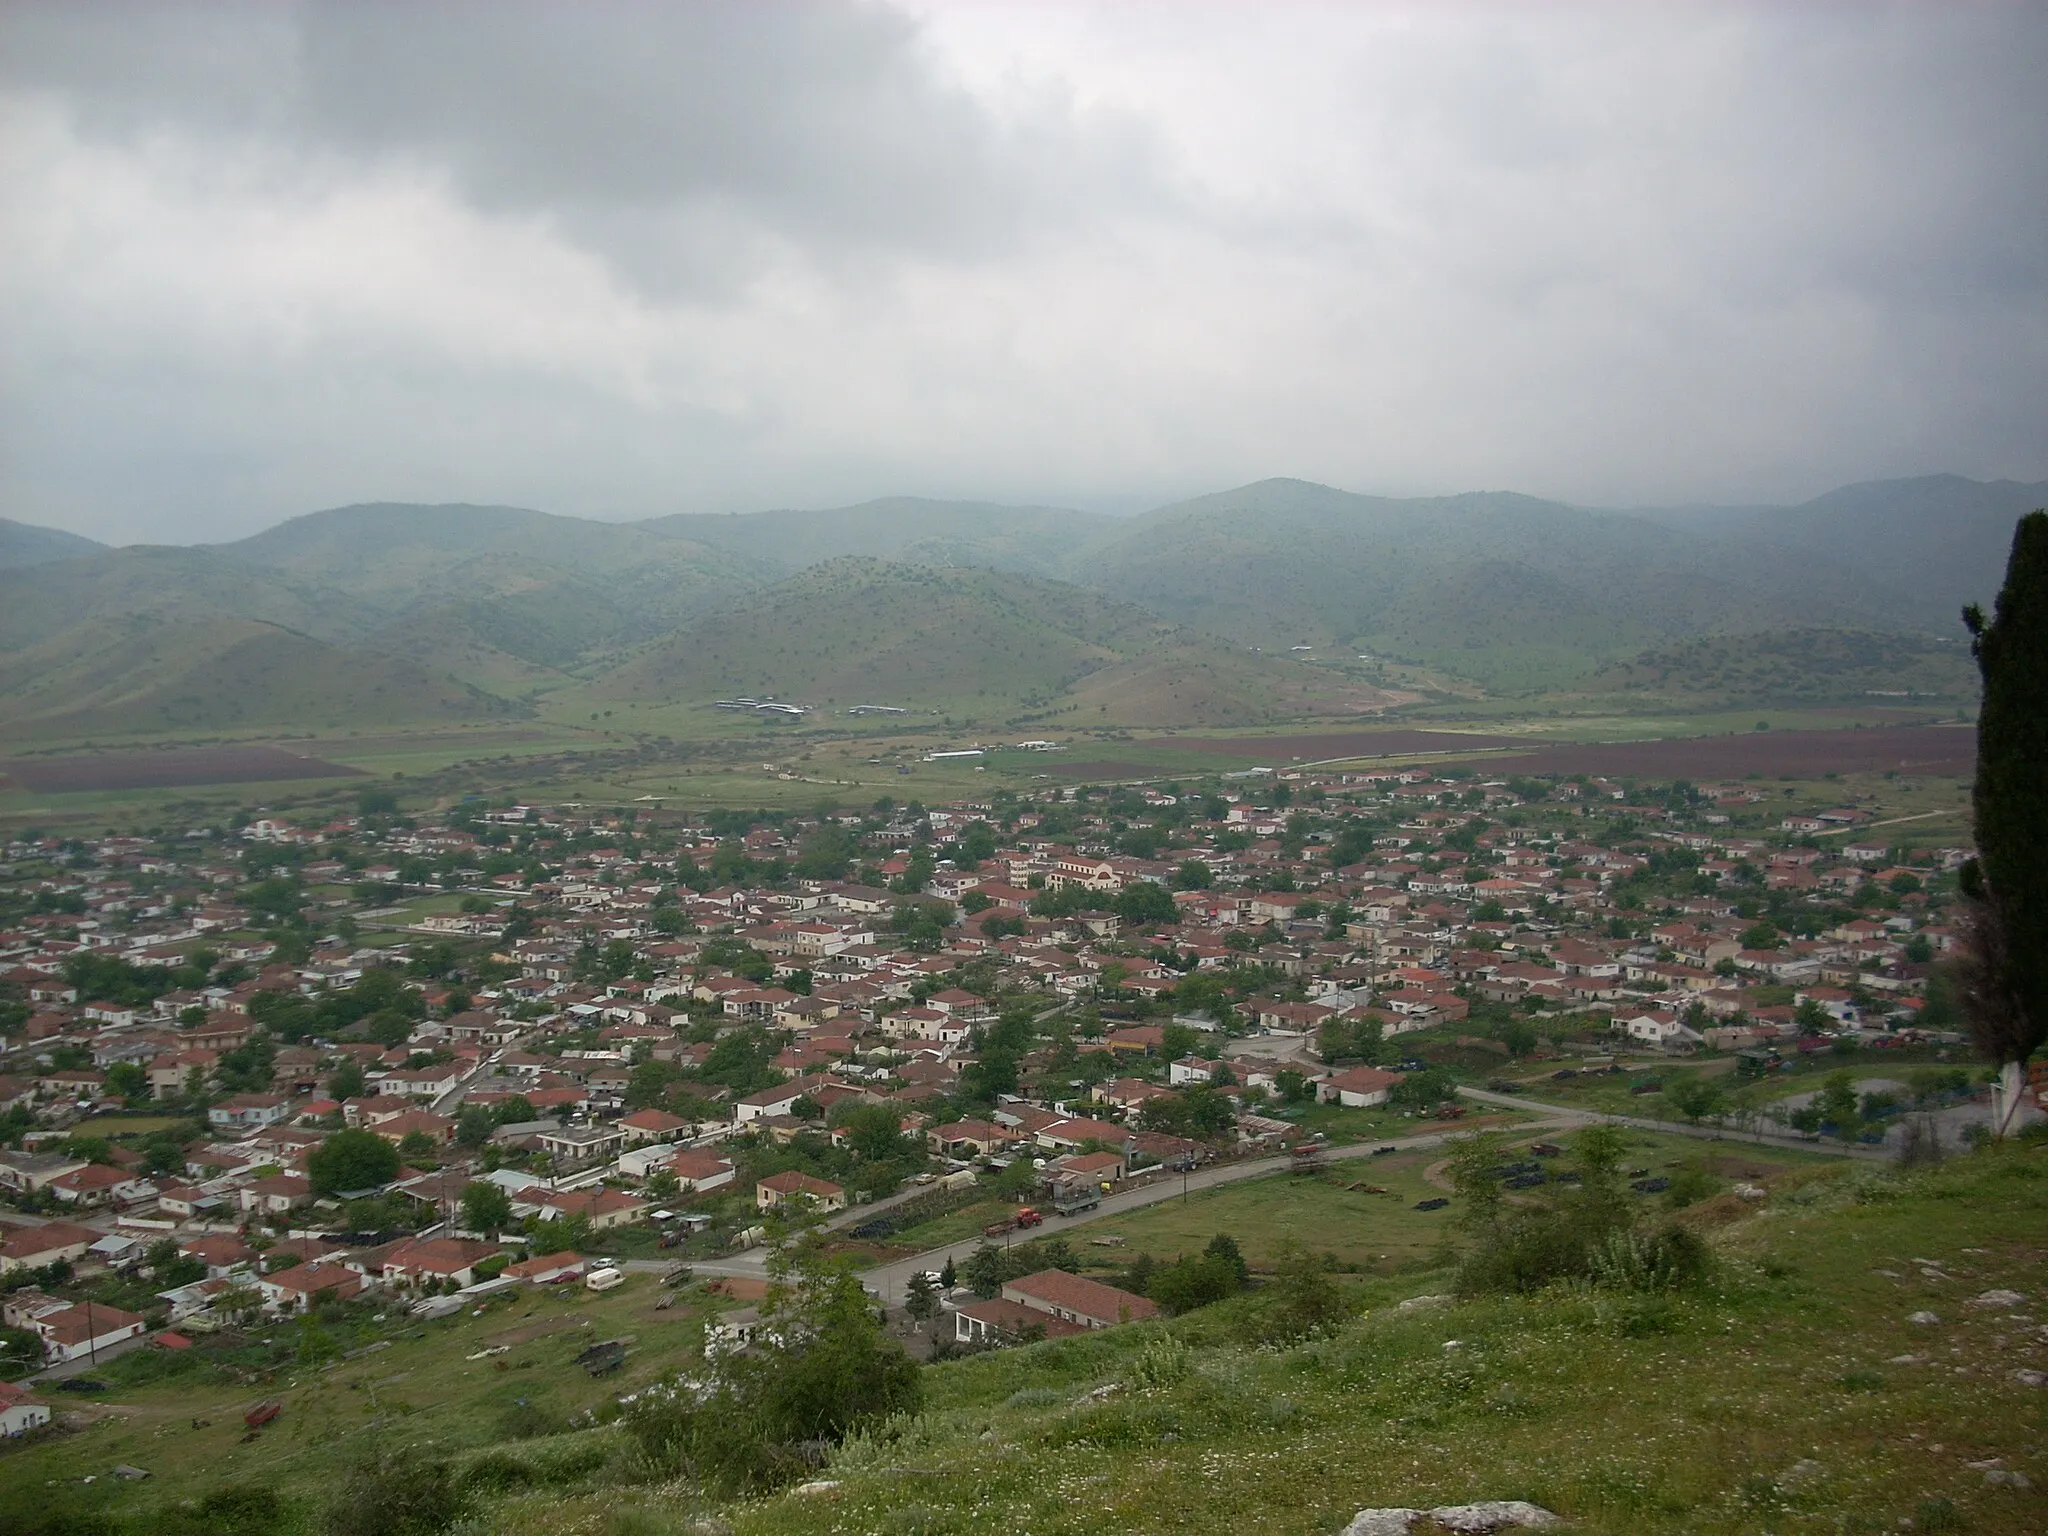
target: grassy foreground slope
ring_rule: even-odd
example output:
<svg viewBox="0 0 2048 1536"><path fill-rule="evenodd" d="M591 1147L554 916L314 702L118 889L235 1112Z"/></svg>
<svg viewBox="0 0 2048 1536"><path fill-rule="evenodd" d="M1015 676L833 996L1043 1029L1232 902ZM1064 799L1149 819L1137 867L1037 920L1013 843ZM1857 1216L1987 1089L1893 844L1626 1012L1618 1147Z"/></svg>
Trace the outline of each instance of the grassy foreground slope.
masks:
<svg viewBox="0 0 2048 1536"><path fill-rule="evenodd" d="M1360 1508L1523 1497L1560 1513L1578 1533L1642 1533L2039 1532L2048 1479L2048 1391L2019 1375L2048 1369L2042 1260L2048 1249L2048 1147L2005 1146L1909 1176L1871 1164L1773 1172L1761 1211L1726 1193L1691 1208L1688 1220L1711 1233L1719 1264L1711 1288L1677 1295L1577 1290L1402 1308L1402 1301L1449 1291L1450 1272L1421 1266L1346 1280L1356 1315L1328 1336L1290 1345L1271 1343L1272 1296L1258 1292L1180 1318L929 1367L924 1413L840 1448L818 1472L824 1491L720 1504L685 1482L658 1481L619 1427L564 1428L577 1410L688 1362L696 1333L689 1307L657 1313L651 1276L606 1296L521 1297L473 1317L399 1328L382 1349L312 1368L290 1329L271 1349L277 1378L181 1379L119 1388L87 1406L95 1426L0 1451L0 1532L112 1530L126 1536L193 1529L177 1512L224 1486L274 1488L284 1500L263 1531L320 1532L351 1459L373 1448L441 1457L468 1497L456 1533L817 1536L827 1533L1174 1532L1331 1536ZM590 1382L570 1362L584 1342L630 1331L637 1341L621 1380ZM251 1444L234 1420L257 1396L284 1396L287 1418ZM119 1461L152 1468L150 1483L122 1484L105 1475Z"/></svg>
<svg viewBox="0 0 2048 1536"><path fill-rule="evenodd" d="M1708 1203L1695 1219L1719 1221L1720 1282L1696 1297L1565 1293L1400 1309L1399 1299L1446 1290L1443 1276L1366 1283L1364 1315L1329 1338L1283 1350L1249 1343L1262 1298L1255 1296L1160 1325L1038 1346L934 1370L931 1408L898 1436L850 1446L827 1473L841 1484L827 1496L787 1496L732 1516L738 1533L1092 1531L1338 1532L1357 1508L1524 1497L1567 1516L1574 1530L1615 1533L1899 1530L2039 1531L2048 1481L2048 1392L2014 1375L2048 1365L2040 1263L2048 1240L2048 1149L2000 1150L1910 1178L1860 1168L1777 1189L1762 1214L1745 1217L1731 1195ZM1971 1299L2005 1287L2023 1294L2023 1305L1971 1306ZM1986 1481L1985 1471L2020 1471L2034 1489ZM507 1508L500 1529L541 1530Z"/></svg>

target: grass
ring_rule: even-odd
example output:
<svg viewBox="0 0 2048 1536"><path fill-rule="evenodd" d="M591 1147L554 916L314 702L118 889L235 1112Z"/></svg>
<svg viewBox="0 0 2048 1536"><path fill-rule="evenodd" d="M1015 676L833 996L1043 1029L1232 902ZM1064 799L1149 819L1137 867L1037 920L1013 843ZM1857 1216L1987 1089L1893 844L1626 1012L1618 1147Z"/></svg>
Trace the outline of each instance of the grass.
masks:
<svg viewBox="0 0 2048 1536"><path fill-rule="evenodd" d="M1364 1281L1365 1316L1328 1341L1280 1353L1238 1342L1231 1303L1173 1326L1195 1349L1192 1371L1179 1383L1082 1403L1089 1388L1121 1379L1151 1328L1037 1347L935 1371L933 1408L894 1445L858 1446L830 1470L841 1485L829 1499L786 1497L737 1513L740 1536L870 1530L1237 1531L1304 1536L1338 1530L1357 1508L1524 1496L1566 1515L1578 1531L1720 1533L1897 1530L1901 1518L1953 1505L1962 1530L1995 1533L2038 1530L2039 1495L1988 1484L1971 1462L1995 1458L2039 1481L2044 1469L2038 1393L2010 1375L2023 1359L2040 1365L2040 1345L2016 1347L2013 1323L1963 1301L1998 1285L2039 1290L2038 1263L2048 1232L2048 1153L2013 1149L1903 1180L1842 1174L1790 1189L1767 1215L1721 1229L1722 1279L1713 1292L1682 1298L1560 1293L1400 1312L1398 1298L1443 1286L1435 1277ZM1946 1319L1931 1335L1905 1318L1926 1306ZM1925 1279L1911 1258L1938 1259L1951 1279ZM1895 1366L1902 1353L1936 1363Z"/></svg>
<svg viewBox="0 0 2048 1536"><path fill-rule="evenodd" d="M2042 1394L2013 1375L2048 1364L2038 1313L2048 1234L2048 1148L2010 1145L1909 1176L1770 1150L1770 1197L1759 1212L1724 1194L1693 1209L1719 1254L1714 1284L1682 1295L1566 1290L1401 1309L1402 1299L1447 1291L1448 1274L1376 1265L1347 1284L1357 1315L1329 1337L1285 1348L1261 1341L1268 1299L1256 1293L1183 1317L932 1367L921 1416L843 1446L819 1474L836 1486L715 1509L736 1536L1009 1530L1051 1536L1228 1530L1254 1536L1329 1536L1362 1507L1524 1497L1563 1514L1577 1533L1696 1536L1949 1529L2004 1536L2039 1530L2039 1493L1985 1481L1983 1463L2043 1480ZM0 1452L0 1484L18 1515L36 1499L144 1509L232 1481L275 1483L303 1516L372 1438L367 1393L375 1385L382 1443L473 1461L528 1383L561 1415L631 1388L688 1357L692 1326L651 1311L652 1284L637 1277L613 1295L533 1298L426 1328L326 1372L316 1396L307 1375L233 1388L123 1387L87 1408L103 1425ZM707 1506L687 1484L640 1482L622 1435L603 1428L499 1445L509 1459L547 1467L548 1486L478 1497L460 1532L685 1533ZM1218 1228L1235 1231L1255 1265L1280 1234L1305 1228L1335 1250L1394 1240L1395 1210L1328 1180L1279 1178L1083 1229L1198 1248ZM567 1365L582 1340L631 1332L638 1342L621 1378L595 1383ZM286 1397L286 1417L252 1445L218 1419L267 1394ZM1409 1195L1426 1153L1356 1165ZM1631 1156L1647 1161L1702 1152L1682 1138L1634 1137ZM115 1483L103 1474L121 1460L153 1470L148 1484ZM2022 1292L2020 1308L1969 1304L1995 1287ZM500 1341L509 1354L472 1363L463 1356Z"/></svg>
<svg viewBox="0 0 2048 1536"><path fill-rule="evenodd" d="M69 1127L69 1135L80 1138L103 1137L115 1140L131 1137L145 1137L162 1130L191 1127L194 1123L191 1117L167 1115L127 1114L107 1114L90 1117Z"/></svg>
<svg viewBox="0 0 2048 1536"><path fill-rule="evenodd" d="M1280 1174L1205 1190L1085 1227L1075 1242L1083 1255L1113 1260L1120 1267L1141 1251L1161 1260L1198 1253L1219 1232L1233 1236L1254 1268L1269 1268L1287 1242L1334 1255L1340 1262L1387 1274L1424 1262L1449 1233L1450 1213L1414 1211L1414 1203L1446 1194L1423 1178L1423 1171L1442 1158L1437 1150L1339 1162L1322 1175ZM1085 1238L1122 1237L1125 1246L1110 1250L1089 1247ZM1349 1188L1354 1184L1372 1184L1388 1192L1377 1194Z"/></svg>
<svg viewBox="0 0 2048 1536"><path fill-rule="evenodd" d="M105 1395L46 1394L69 1424L64 1434L0 1450L0 1494L69 1484L94 1507L146 1505L192 1497L227 1481L260 1481L308 1497L328 1488L343 1466L383 1438L431 1444L445 1452L477 1449L501 1440L501 1421L522 1396L560 1423L651 1381L697 1348L702 1306L653 1310L661 1291L654 1276L633 1275L618 1289L598 1296L576 1286L529 1289L489 1301L483 1315L421 1323L394 1311L383 1323L333 1331L383 1347L322 1369L286 1361L271 1369L245 1368L246 1380L221 1380L204 1369L138 1385L119 1384L131 1367L119 1362L96 1373L115 1384ZM588 1343L632 1335L633 1352L615 1375L595 1380L571 1362ZM277 1423L247 1442L241 1416L254 1403L274 1397L286 1405ZM121 1462L150 1470L147 1488L113 1483L105 1474ZM467 1355L501 1344L513 1346L506 1354L472 1362ZM266 1329L291 1345L299 1324Z"/></svg>

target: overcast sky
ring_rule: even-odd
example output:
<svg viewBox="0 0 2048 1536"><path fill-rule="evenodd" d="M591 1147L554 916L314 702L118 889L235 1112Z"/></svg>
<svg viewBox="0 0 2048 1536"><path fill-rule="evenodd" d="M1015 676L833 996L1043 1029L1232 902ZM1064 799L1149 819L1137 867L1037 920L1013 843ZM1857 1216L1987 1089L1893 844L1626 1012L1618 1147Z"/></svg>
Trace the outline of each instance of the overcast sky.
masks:
<svg viewBox="0 0 2048 1536"><path fill-rule="evenodd" d="M1716 6L1120 4L488 3L0 4L0 514L127 542L229 538L311 509L367 500L503 502L601 518L844 503L893 492L1130 508L1278 474L1393 495L1506 488L1601 505L1797 500L1848 481L1947 470L1983 478L2048 476L2048 7L1955 4Z"/></svg>

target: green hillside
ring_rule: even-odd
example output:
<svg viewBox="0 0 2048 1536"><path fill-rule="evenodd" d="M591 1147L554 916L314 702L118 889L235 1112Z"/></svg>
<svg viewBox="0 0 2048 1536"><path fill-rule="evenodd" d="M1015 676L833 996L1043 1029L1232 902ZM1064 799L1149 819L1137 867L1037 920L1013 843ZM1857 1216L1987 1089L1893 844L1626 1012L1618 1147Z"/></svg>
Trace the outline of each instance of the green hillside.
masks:
<svg viewBox="0 0 2048 1536"><path fill-rule="evenodd" d="M2027 512L2048 505L2048 482L1976 481L1952 474L1850 484L1791 507L1700 509L1647 514L1704 537L1735 542L1764 541L1796 552L1804 566L1844 571L1894 597L1899 615L1930 627L1950 627L1959 608L1967 602L1987 600L1999 587L2016 522Z"/></svg>
<svg viewBox="0 0 2048 1536"><path fill-rule="evenodd" d="M1848 630L1795 629L1686 639L1651 648L1627 661L1606 667L1586 681L1586 690L1642 694L1697 703L1781 705L1869 702L1875 698L1974 704L1979 689L1977 676L1966 643L1912 635Z"/></svg>
<svg viewBox="0 0 2048 1536"><path fill-rule="evenodd" d="M348 650L262 622L237 619L187 620L138 615L122 622L83 625L40 645L0 657L0 732L14 742L195 731L425 724L512 714L515 707L408 658Z"/></svg>
<svg viewBox="0 0 2048 1536"><path fill-rule="evenodd" d="M1587 511L1518 495L1486 494L1400 501L1358 496L1301 481L1268 481L1157 510L1118 528L1075 559L1076 579L1179 620L1260 646L1361 644L1503 687L1548 686L1658 638L1678 634L1864 620L1884 602L1812 561L1794 562L1760 544L1715 542L1638 517Z"/></svg>
<svg viewBox="0 0 2048 1536"><path fill-rule="evenodd" d="M1096 713L1135 723L1251 723L1270 717L1306 692L1274 663L1197 635L1128 604L1071 586L1008 573L902 565L851 557L826 562L643 650L564 702L705 703L736 695L768 696L830 710L865 703L991 721L1023 711L1038 719L1075 711L1084 696Z"/></svg>
<svg viewBox="0 0 2048 1536"><path fill-rule="evenodd" d="M318 580L355 611L357 624L381 645L418 655L427 641L491 650L543 668L570 667L592 654L650 639L768 580L775 569L645 523L605 523L507 507L379 504L343 508L296 518L251 538L215 548L219 556L289 581Z"/></svg>
<svg viewBox="0 0 2048 1536"><path fill-rule="evenodd" d="M555 693L560 704L691 700L724 692L777 691L838 704L918 698L939 714L1140 724L1242 724L1384 704L1342 672L1354 650L1419 669L1428 680L1508 695L1563 689L1767 701L1954 692L1953 667L1940 652L1868 637L1949 634L1957 596L1984 596L1994 584L2015 509L2048 498L2048 488L1934 477L1845 488L1801 507L1614 514L1500 492L1396 501L1293 480L1271 480L1118 519L1058 508L894 498L834 509L605 523L509 507L373 504L309 514L230 545L104 549L53 531L0 522L0 658L54 641L83 624L248 622L387 658L386 694L436 698L448 679L511 700ZM1800 678L1796 650L1760 639L1739 662L1681 641L1829 630L1855 636L1820 645L1826 674ZM47 699L66 669L30 662ZM1289 658L1297 645L1339 665L1312 670ZM891 565L886 582L846 561Z"/></svg>
<svg viewBox="0 0 2048 1536"><path fill-rule="evenodd" d="M918 564L978 566L1044 576L1063 575L1076 548L1114 528L1117 519L1062 508L894 497L834 509L773 511L727 516L681 515L645 523L647 529L729 552L786 574L821 561L855 555Z"/></svg>
<svg viewBox="0 0 2048 1536"><path fill-rule="evenodd" d="M129 546L28 568L0 571L0 653L37 645L83 623L115 623L137 615L199 619L239 618L265 622L331 640L345 639L362 628L362 615L344 596L313 581L292 581L227 562L205 547Z"/></svg>
<svg viewBox="0 0 2048 1536"><path fill-rule="evenodd" d="M46 564L92 553L106 547L90 539L58 529L26 524L0 517L0 570Z"/></svg>

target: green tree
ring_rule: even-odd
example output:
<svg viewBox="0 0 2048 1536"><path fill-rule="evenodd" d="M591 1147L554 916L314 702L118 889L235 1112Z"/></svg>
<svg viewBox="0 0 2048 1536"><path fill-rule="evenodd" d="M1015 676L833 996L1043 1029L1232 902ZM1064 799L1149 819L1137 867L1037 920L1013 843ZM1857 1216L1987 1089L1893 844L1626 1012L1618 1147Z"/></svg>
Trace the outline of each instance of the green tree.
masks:
<svg viewBox="0 0 2048 1536"><path fill-rule="evenodd" d="M313 1189L322 1194L379 1187L393 1180L400 1167L399 1149L375 1134L364 1130L340 1130L325 1138L309 1155L306 1166Z"/></svg>
<svg viewBox="0 0 2048 1536"><path fill-rule="evenodd" d="M140 1103L149 1097L150 1090L146 1071L139 1063L121 1062L109 1067L105 1074L106 1089L130 1104Z"/></svg>
<svg viewBox="0 0 2048 1536"><path fill-rule="evenodd" d="M1270 1289L1274 1304L1271 1329L1282 1342L1329 1331L1340 1324L1349 1311L1326 1258L1289 1239L1281 1244L1276 1255L1276 1273Z"/></svg>
<svg viewBox="0 0 2048 1536"><path fill-rule="evenodd" d="M960 1278L980 1298L991 1299L998 1295L1005 1281L1011 1277L1004 1250L986 1242L977 1247L961 1267Z"/></svg>
<svg viewBox="0 0 2048 1536"><path fill-rule="evenodd" d="M1136 880L1124 888L1115 899L1112 909L1124 923L1134 926L1175 924L1179 919L1178 910L1170 893L1165 887L1151 880Z"/></svg>
<svg viewBox="0 0 2048 1536"><path fill-rule="evenodd" d="M1156 1268L1150 1277L1147 1295L1171 1314L1177 1316L1214 1303L1237 1293L1240 1288L1236 1265L1226 1255L1208 1253L1200 1257L1184 1258Z"/></svg>
<svg viewBox="0 0 2048 1536"><path fill-rule="evenodd" d="M1860 1104L1847 1072L1838 1072L1829 1077L1814 1103L1823 1125L1832 1125L1836 1136L1844 1141L1854 1138L1860 1127Z"/></svg>
<svg viewBox="0 0 2048 1536"><path fill-rule="evenodd" d="M926 1272L920 1271L912 1276L906 1287L904 1311L919 1329L940 1314L940 1301L937 1287Z"/></svg>
<svg viewBox="0 0 2048 1536"><path fill-rule="evenodd" d="M2009 1071L2008 1084L2017 1089L2018 1067L2048 1039L2048 509L2022 517L2015 530L2004 582L1989 622L1975 604L1963 613L1983 682L1973 806L1977 855L1960 873L1968 920L1960 989L1973 1043L1986 1060ZM2009 1111L2017 1111L2019 1094L2009 1094Z"/></svg>
<svg viewBox="0 0 2048 1536"><path fill-rule="evenodd" d="M1695 1124L1720 1112L1725 1102L1721 1085L1699 1073L1676 1074L1666 1081L1664 1088L1665 1101L1691 1123Z"/></svg>
<svg viewBox="0 0 2048 1536"><path fill-rule="evenodd" d="M923 1397L919 1367L882 1332L871 1303L851 1267L806 1252L791 1267L780 1267L762 1311L763 1325L749 1351L720 1355L689 1391L642 1394L628 1411L625 1425L650 1463L691 1472L722 1493L735 1494L764 1490L804 1475L815 1465L815 1450L837 1444L852 1432L919 1409Z"/></svg>
<svg viewBox="0 0 2048 1536"><path fill-rule="evenodd" d="M326 1089L329 1097L337 1101L343 1101L363 1094L366 1087L366 1079L361 1065L353 1059L348 1059L327 1078Z"/></svg>
<svg viewBox="0 0 2048 1536"><path fill-rule="evenodd" d="M901 1133L899 1111L891 1106L879 1104L854 1104L836 1116L836 1125L844 1134L847 1147L862 1159L873 1162L891 1160L903 1154L906 1147Z"/></svg>
<svg viewBox="0 0 2048 1536"><path fill-rule="evenodd" d="M487 1181L476 1181L467 1185L462 1192L461 1202L464 1224L473 1232L496 1233L510 1226L513 1218L512 1201L508 1192L498 1184Z"/></svg>

